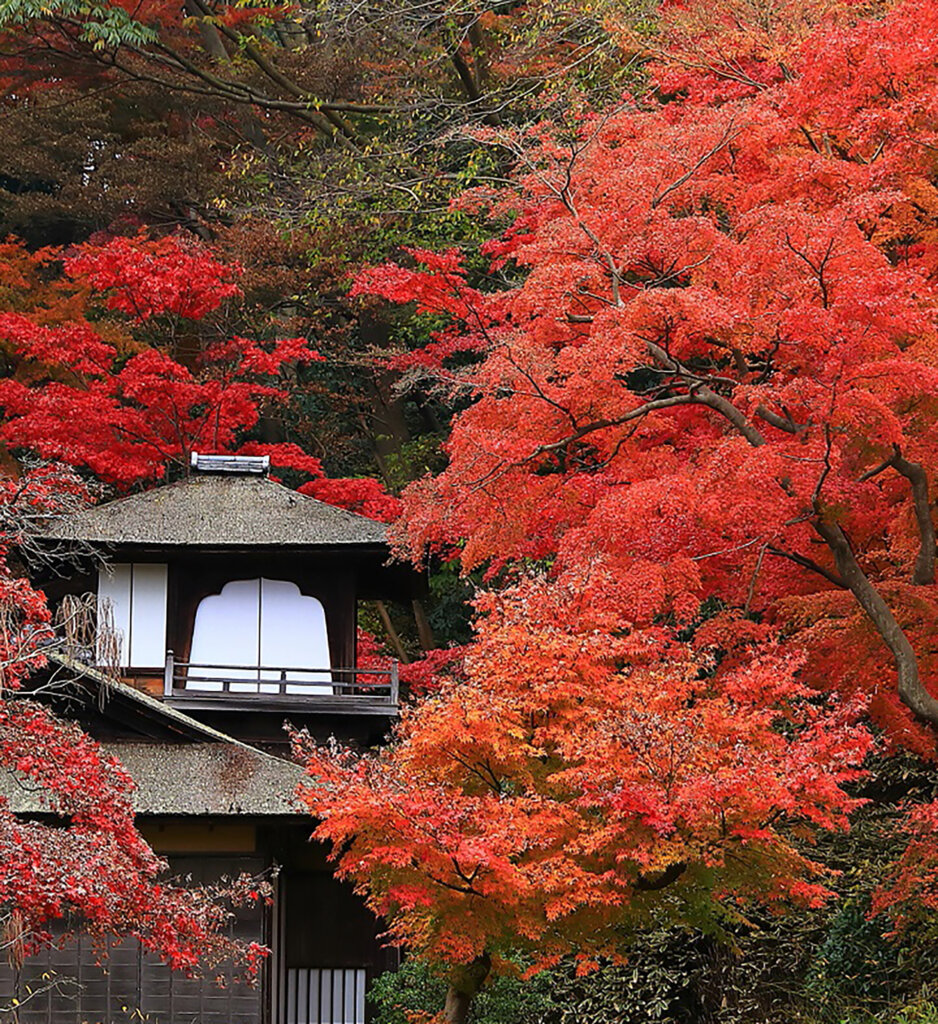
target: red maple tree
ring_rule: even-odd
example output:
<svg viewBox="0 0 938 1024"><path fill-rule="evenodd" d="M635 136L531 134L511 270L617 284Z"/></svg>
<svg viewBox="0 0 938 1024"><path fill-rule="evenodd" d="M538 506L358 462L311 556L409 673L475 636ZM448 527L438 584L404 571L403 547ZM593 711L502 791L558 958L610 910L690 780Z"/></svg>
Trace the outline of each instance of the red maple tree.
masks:
<svg viewBox="0 0 938 1024"><path fill-rule="evenodd" d="M412 488L408 500L409 546L457 552L464 567L550 557L555 578L595 565L597 598L618 608L627 593L636 613L694 615L702 599L717 598L731 608L763 614L799 633L817 683L874 696L876 714L902 742L930 751L938 712L928 690L934 672L927 645L914 644L933 616L934 532L929 513L929 467L935 463L931 426L936 378L933 297L936 251L927 205L938 197L929 181L929 111L936 84L932 48L905 48L905 30L936 13L929 6L906 3L884 19L816 33L803 44L790 79L724 102L679 102L594 119L571 149L552 139L529 141L518 190L485 199L498 212L521 208L509 232L489 247L499 263L509 260L527 271L521 287L490 296L466 285L453 255L423 271L388 267L367 272L357 287L449 315L453 325L411 358L476 398L453 429L447 471ZM824 659L833 631L867 645L869 659L835 668ZM470 371L446 370L456 340L480 354ZM896 71L889 95L869 80L874 65ZM891 661L895 686L878 686Z"/></svg>
<svg viewBox="0 0 938 1024"><path fill-rule="evenodd" d="M429 549L514 582L481 605L480 636L465 659L470 677L404 718L395 749L373 762L346 764L314 751L311 762L331 785L305 794L339 851L339 866L391 917L393 934L431 955L463 964L514 945L593 951L605 922L668 917L697 883L694 912L753 896L799 895L803 871L773 827L786 819L829 826L847 807L835 784L866 745L846 710L866 710L884 730L886 741L934 758L938 708L933 480L938 363L936 191L933 178L938 72L938 8L923 0L905 0L875 19L849 4L808 18L778 49L738 37L722 62L688 58L709 46L700 11L707 6L711 40L733 26L732 5L683 4L657 55L658 98L637 98L586 121L572 141L543 124L519 137L494 129L481 134L519 158L512 188L476 190L461 201L465 209L510 219L510 227L486 246L494 271L522 283L497 292L473 287L456 254L411 253L424 269L392 265L366 271L356 288L446 318L431 345L405 359L471 403L454 421L445 471L406 492L402 548L418 559ZM812 719L810 691L832 695L833 718ZM644 882L665 882L669 899L649 899ZM935 815L921 812L916 841L924 842ZM831 789L814 789L829 764Z"/></svg>
<svg viewBox="0 0 938 1024"><path fill-rule="evenodd" d="M327 479L320 461L292 443L266 443L250 439L263 414L273 414L291 401L297 367L322 358L302 336L262 341L227 335L207 317L238 297L239 267L221 263L206 247L173 235L154 241L116 237L101 245L86 244L66 252L45 250L33 255L10 243L0 255L0 277L10 309L0 313L0 342L15 362L15 372L0 381L0 405L5 413L0 438L14 452L30 453L88 471L101 481L122 489L163 479L169 469L187 474L192 451L269 454L273 466L308 478L301 491L379 519L394 519L400 510L397 501L373 478ZM61 263L62 275L33 295L37 270Z"/></svg>
<svg viewBox="0 0 938 1024"><path fill-rule="evenodd" d="M315 835L336 845L338 874L357 883L373 910L388 921L392 939L452 968L448 1019L460 1022L493 957L521 950L539 969L574 951L584 971L599 957L619 955L623 933L657 923L719 931L742 919L752 902L814 905L827 895L820 869L793 844L791 835L844 826L853 803L840 786L853 777L870 741L846 710L818 707L797 677L798 659L776 644L741 645L735 656L726 656L720 630L701 630L693 643L681 643L664 627L623 629L622 616L592 607L586 591L569 579L562 588L528 581L487 600L478 635L458 681L438 678L438 690L405 713L392 746L371 758L337 753L298 737L298 751L308 762L310 781L301 794L320 822Z"/></svg>

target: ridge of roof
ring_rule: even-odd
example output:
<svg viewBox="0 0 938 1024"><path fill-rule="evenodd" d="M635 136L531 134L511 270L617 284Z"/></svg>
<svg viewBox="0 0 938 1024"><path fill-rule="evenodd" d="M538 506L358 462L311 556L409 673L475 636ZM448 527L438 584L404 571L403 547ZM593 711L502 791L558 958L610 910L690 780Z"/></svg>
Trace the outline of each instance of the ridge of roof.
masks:
<svg viewBox="0 0 938 1024"><path fill-rule="evenodd" d="M303 494L265 477L205 473L109 501L50 521L37 532L40 539L78 541L92 544L123 545L228 547L262 546L297 547L374 546L387 544L387 525Z"/></svg>

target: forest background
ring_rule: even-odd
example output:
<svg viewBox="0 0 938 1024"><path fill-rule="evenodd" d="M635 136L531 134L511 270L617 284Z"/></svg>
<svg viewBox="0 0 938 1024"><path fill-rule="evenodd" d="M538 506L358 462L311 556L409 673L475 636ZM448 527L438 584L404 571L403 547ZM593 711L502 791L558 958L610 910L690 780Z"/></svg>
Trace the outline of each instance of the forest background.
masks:
<svg viewBox="0 0 938 1024"><path fill-rule="evenodd" d="M353 851L340 864L420 958L377 983L382 1024L432 1016L448 998L449 1020L505 1021L938 1021L932 994L938 848L935 844L934 538L938 15L933 4L795 0L490 2L323 0L299 6L4 0L0 287L5 541L17 541L30 515L179 477L193 449L270 453L277 476L307 493L399 525L399 552L430 572L427 601L363 611L364 650L402 659L415 704L389 754L368 765L305 749L333 797L308 794L323 835ZM103 893L102 932L120 919L182 964L212 940L212 904L199 901L181 932L156 941L158 897L147 887ZM135 838L118 777L110 805L80 804L69 872L87 855L87 830L107 831L115 864L150 879L155 866ZM6 575L5 686L42 658L31 638L47 613L10 567ZM11 863L1 880L8 921L34 914L37 930L57 909L34 904L28 866ZM59 727L5 712L2 756L23 770L24 739ZM24 770L61 793L69 781L49 771L61 744ZM386 841L413 819L433 838ZM99 771L94 752L69 733L67 743Z"/></svg>

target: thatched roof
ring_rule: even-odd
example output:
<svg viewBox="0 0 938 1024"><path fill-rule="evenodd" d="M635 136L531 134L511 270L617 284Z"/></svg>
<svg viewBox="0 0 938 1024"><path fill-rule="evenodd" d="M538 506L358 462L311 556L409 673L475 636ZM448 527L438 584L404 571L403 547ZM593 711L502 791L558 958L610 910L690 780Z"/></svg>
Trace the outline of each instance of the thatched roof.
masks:
<svg viewBox="0 0 938 1024"><path fill-rule="evenodd" d="M262 476L207 473L61 517L43 530L41 535L50 539L109 545L235 547L273 546L298 548L346 546L378 546L386 544L386 525L300 494Z"/></svg>
<svg viewBox="0 0 938 1024"><path fill-rule="evenodd" d="M166 745L137 743L106 744L106 749L120 760L138 785L133 799L137 813L176 815L280 815L304 813L295 796L295 791L304 773L300 766L239 744L221 743Z"/></svg>
<svg viewBox="0 0 938 1024"><path fill-rule="evenodd" d="M133 800L135 811L141 814L184 816L234 816L241 815L264 816L297 815L304 812L293 795L304 771L300 766L237 743L160 744L131 742L101 744L106 752L116 757L130 773L136 784ZM30 814L48 812L43 790L0 771L0 796L6 797L13 813Z"/></svg>

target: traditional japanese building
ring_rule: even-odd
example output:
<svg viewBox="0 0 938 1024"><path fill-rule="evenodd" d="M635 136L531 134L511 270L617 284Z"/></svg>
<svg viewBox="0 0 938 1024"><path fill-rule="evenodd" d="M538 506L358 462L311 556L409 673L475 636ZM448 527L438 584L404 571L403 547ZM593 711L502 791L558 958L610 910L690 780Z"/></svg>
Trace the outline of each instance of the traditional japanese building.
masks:
<svg viewBox="0 0 938 1024"><path fill-rule="evenodd" d="M346 886L333 879L322 847L308 840L312 825L293 799L302 769L291 761L285 723L362 747L381 743L398 708L397 666L361 669L356 662L356 607L361 600L412 598L418 584L410 572L389 564L384 525L299 494L270 480L264 458L195 456L190 478L56 520L42 542L70 547L79 561L66 574L39 579L54 605L86 593L96 594L99 634L85 649L52 649L50 660L67 680L44 694L64 716L76 720L124 763L138 784L135 806L139 828L175 871L201 882L246 871L273 877L274 905L242 914L234 927L239 936L264 943L273 950L259 985L218 988L213 979L191 980L172 972L129 940L115 949L102 969L82 941L28 960L20 970L0 965L0 999L20 997L19 1024L115 1024L129 1020L160 1024L365 1024L368 1018L365 992L373 976L395 965L397 955L379 942L380 924ZM18 813L43 814L38 795L14 785L7 794Z"/></svg>

